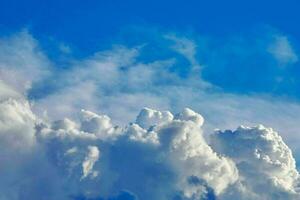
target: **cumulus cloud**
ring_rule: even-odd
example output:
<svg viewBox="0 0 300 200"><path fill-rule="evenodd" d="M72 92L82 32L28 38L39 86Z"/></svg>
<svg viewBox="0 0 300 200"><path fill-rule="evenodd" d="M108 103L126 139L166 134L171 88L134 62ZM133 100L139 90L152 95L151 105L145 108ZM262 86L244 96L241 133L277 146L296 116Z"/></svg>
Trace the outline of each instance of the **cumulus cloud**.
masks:
<svg viewBox="0 0 300 200"><path fill-rule="evenodd" d="M169 47L173 51L182 55L189 62L187 75L183 76L177 72L178 57L172 57L145 62L141 57L142 47L129 48L122 46L116 46L109 50L98 52L87 58L72 61L66 70L56 69L38 47L38 42L27 33L23 33L1 40L0 55L1 80L0 85L0 162L0 199L7 200L32 199L61 200L70 199L79 200L144 199L174 200L203 199L255 199L260 198L264 200L275 199L299 199L299 176L292 152L279 135L271 129L260 126L252 128L241 127L234 131L221 131L211 134L215 128L233 128L240 124L252 125L258 122L272 126L283 132L284 138L297 141L297 137L290 134L298 130L300 106L296 103L265 98L257 96L235 95L223 92L217 87L203 80L199 64L196 58L197 47L192 40L172 36L166 37L175 43ZM203 116L194 111L186 106L202 112ZM35 98L35 92L45 94Z"/></svg>
<svg viewBox="0 0 300 200"><path fill-rule="evenodd" d="M108 116L96 114L90 111L82 110L77 119L65 119L51 122L43 121L35 116L25 99L9 99L1 102L1 136L2 159L1 174L3 174L1 181L2 199L20 199L27 198L32 195L31 199L132 199L209 199L213 198L228 199L234 197L238 199L257 199L257 194L264 199L299 199L298 186L299 176L295 166L295 161L291 151L278 134L272 130L259 126L255 128L247 128L241 127L235 131L218 132L212 135L211 145L203 138L203 128L204 120L201 115L187 108L175 115L168 111L160 111L147 108L141 110L134 123L130 123L126 126L120 127L113 124ZM42 188L42 192L38 192L39 188L34 181L47 181L48 188ZM34 174L26 169L32 165L37 168ZM22 177L30 180L13 183ZM30 162L40 162L35 165ZM11 165L16 166L11 170ZM34 180L29 178L34 175Z"/></svg>
<svg viewBox="0 0 300 200"><path fill-rule="evenodd" d="M223 192L227 186L236 181L238 173L232 161L224 157L218 156L210 147L203 138L201 128L204 119L198 114L188 108L174 117L169 111L162 112L148 109L144 109L139 114L135 123L130 124L124 128L106 129L111 126L108 116L100 116L90 112L84 111L86 115L94 117L90 122L98 125L93 129L86 129L86 125L93 128L93 124L86 124L86 119L82 117L77 125L66 118L58 127L56 121L53 125L41 124L38 129L39 141L45 145L50 155L54 154L54 166L64 166L62 170L68 169L65 173L70 173L70 182L77 181L79 186L89 176L89 180L99 186L97 190L89 191L82 190L83 195L91 197L95 195L109 195L127 189L143 199L163 199L174 198L177 193L184 198L194 199L206 195L208 185L218 194ZM163 119L162 114L169 116ZM99 130L103 132L99 136ZM144 185L139 182L145 181ZM66 195L77 195L71 193ZM72 172L68 170L78 170ZM72 159L68 162L64 161Z"/></svg>
<svg viewBox="0 0 300 200"><path fill-rule="evenodd" d="M296 168L295 159L294 159L291 151L278 134L272 129L261 125L252 128L240 126L235 132L229 130L212 135L212 147L218 152L233 159L239 171L238 191L244 194L246 199L295 199L299 198L299 174ZM231 195L230 198L234 198Z"/></svg>

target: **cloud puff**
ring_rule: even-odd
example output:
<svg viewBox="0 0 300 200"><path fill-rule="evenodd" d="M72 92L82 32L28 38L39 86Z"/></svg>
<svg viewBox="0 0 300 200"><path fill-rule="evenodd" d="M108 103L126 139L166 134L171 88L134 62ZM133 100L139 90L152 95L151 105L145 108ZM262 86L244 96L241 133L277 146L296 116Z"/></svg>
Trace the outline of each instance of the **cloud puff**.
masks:
<svg viewBox="0 0 300 200"><path fill-rule="evenodd" d="M109 195L127 189L144 199L151 199L155 198L162 199L175 198L176 193L185 198L193 199L206 195L208 186L218 194L222 193L228 186L236 181L238 177L238 173L232 161L224 157L218 156L203 139L201 127L203 123L203 117L189 109L185 109L182 113L174 116L168 111L162 112L144 108L137 117L136 122L123 128L112 127L108 116L100 116L85 110L78 124L67 119L49 125L45 124L39 125L38 131L39 141L45 145L50 157L54 157L54 166L65 166L61 169L71 177L69 181L77 181L79 185L89 176L90 182L95 182L99 189L92 191L81 191L86 195ZM146 184L141 184L142 179ZM67 195L76 195L71 193Z"/></svg>
<svg viewBox="0 0 300 200"><path fill-rule="evenodd" d="M299 198L299 174L296 168L295 160L292 155L291 151L276 131L260 125L252 128L240 126L237 130L220 132L212 135L212 146L217 152L229 157L234 161L239 171L240 178L238 183L241 191L246 196L243 198L252 199L295 199Z"/></svg>

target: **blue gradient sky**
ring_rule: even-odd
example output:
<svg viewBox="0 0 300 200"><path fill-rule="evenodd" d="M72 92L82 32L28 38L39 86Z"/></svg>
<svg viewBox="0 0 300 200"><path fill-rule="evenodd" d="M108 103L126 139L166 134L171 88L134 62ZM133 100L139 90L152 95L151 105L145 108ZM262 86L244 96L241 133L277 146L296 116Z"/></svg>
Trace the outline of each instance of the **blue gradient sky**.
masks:
<svg viewBox="0 0 300 200"><path fill-rule="evenodd" d="M300 99L300 82L299 78L300 70L298 61L285 63L284 66L276 61L266 50L273 37L277 35L286 37L296 56L299 51L300 20L298 9L300 5L299 1L270 1L253 1L249 2L233 1L145 1L73 1L50 1L46 2L38 1L0 1L0 35L7 35L21 30L25 28L38 40L43 49L52 60L61 64L66 60L65 56L61 56L61 50L62 44L73 51L68 56L73 58L86 57L97 51L108 48L114 44L124 44L128 47L143 44L146 40L150 49L158 49L156 56L164 57L171 53L163 48L164 42L160 35L171 32L179 34L194 39L197 43L199 50L196 56L200 63L208 67L203 67L203 78L229 92L238 93L265 93L287 98ZM153 53L144 55L143 60L151 60ZM184 67L179 71L184 75ZM186 62L182 58L182 63Z"/></svg>

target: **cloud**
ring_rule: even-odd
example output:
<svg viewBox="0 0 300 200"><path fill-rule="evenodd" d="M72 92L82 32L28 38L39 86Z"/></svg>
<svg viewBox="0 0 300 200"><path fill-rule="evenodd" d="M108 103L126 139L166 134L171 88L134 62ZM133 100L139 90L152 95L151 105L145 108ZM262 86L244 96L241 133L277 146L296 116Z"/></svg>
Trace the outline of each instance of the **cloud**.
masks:
<svg viewBox="0 0 300 200"><path fill-rule="evenodd" d="M299 198L298 189L299 191L299 174L296 168L295 160L292 155L291 151L278 134L272 129L261 125L252 128L240 126L235 132L229 130L212 135L212 147L218 152L233 159L239 171L240 181L238 181L240 192L245 194L242 195L242 199L246 198L257 199L294 199ZM234 197L230 196L227 198L231 199Z"/></svg>
<svg viewBox="0 0 300 200"><path fill-rule="evenodd" d="M197 47L194 41L185 37L175 36L177 35L168 34L170 35L166 35L165 38L170 40L174 42L175 43L172 47L172 49L181 54L185 56L188 60L194 69L196 68L200 68L198 61L196 59Z"/></svg>
<svg viewBox="0 0 300 200"><path fill-rule="evenodd" d="M33 114L29 105L24 99L10 99L2 101L0 107L3 111L1 117L1 146L1 158L6 158L2 163L1 172L3 178L0 182L2 199L21 199L31 197L31 199L127 199L192 199L207 198L230 199L234 196L238 199L257 199L257 194L266 199L299 199L298 186L299 176L295 166L295 161L291 151L278 134L272 130L259 126L255 128L241 127L235 131L218 132L212 135L211 145L203 138L203 128L204 120L201 115L187 108L175 115L168 111L160 111L147 108L141 110L134 122L122 127L114 125L109 117L105 115L99 115L90 111L83 110L76 119L65 119L52 122L43 121ZM39 188L36 183L45 180L47 187ZM34 172L28 169L34 166ZM20 177L26 180L20 182ZM16 166L11 170L11 165Z"/></svg>
<svg viewBox="0 0 300 200"><path fill-rule="evenodd" d="M25 93L31 88L34 83L39 81L45 78L49 74L50 63L47 58L39 47L38 43L25 29L23 31L17 34L4 38L0 38L0 80L4 81L21 93Z"/></svg>
<svg viewBox="0 0 300 200"><path fill-rule="evenodd" d="M0 167L0 172L3 178L0 182L0 198L13 200L24 199L141 199L257 199L257 193L264 199L299 199L298 184L298 174L292 152L275 131L262 127L250 128L242 127L235 131L228 131L211 134L216 129L232 129L241 124L252 126L258 123L263 123L282 132L282 136L292 148L297 158L299 137L295 134L298 130L300 107L298 103L269 96L238 94L231 94L204 79L203 66L198 63L196 42L184 37L175 36L163 38L172 43L166 48L173 53L166 57L149 60L143 58L143 52L147 46L129 47L118 45L85 58L70 60L68 66L62 69L52 63L39 47L38 42L27 31L1 40L0 55L1 72L0 92L1 158L5 164ZM188 73L183 75L180 70L184 68ZM252 177L262 177L259 180Z"/></svg>
<svg viewBox="0 0 300 200"><path fill-rule="evenodd" d="M91 177L95 177L99 174L98 173L97 171L93 171L93 167L96 161L97 162L99 158L99 151L97 147L95 146L88 146L88 153L84 160L82 164L83 172L82 179L87 177L89 175L93 176Z"/></svg>
<svg viewBox="0 0 300 200"><path fill-rule="evenodd" d="M292 64L298 61L298 57L288 39L286 36L275 36L274 39L273 43L269 46L268 50L275 58L280 64L284 65L288 64Z"/></svg>

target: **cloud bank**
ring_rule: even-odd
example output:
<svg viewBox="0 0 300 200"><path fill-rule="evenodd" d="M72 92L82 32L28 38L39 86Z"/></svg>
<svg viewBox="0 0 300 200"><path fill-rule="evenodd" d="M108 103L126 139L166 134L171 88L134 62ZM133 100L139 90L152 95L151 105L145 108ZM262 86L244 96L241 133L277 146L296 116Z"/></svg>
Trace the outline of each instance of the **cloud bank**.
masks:
<svg viewBox="0 0 300 200"><path fill-rule="evenodd" d="M277 100L256 95L243 95L227 93L203 78L203 65L196 59L197 47L194 41L170 33L163 38L169 42L172 53L169 57L145 61L142 57L144 45L131 48L118 45L109 50L99 51L87 58L73 59L63 69L49 60L36 41L28 32L24 31L11 37L1 39L0 56L0 175L0 199L7 200L31 199L60 200L104 200L139 199L148 200L244 199L251 200L258 199L299 199L299 176L292 151L284 142L277 132L256 123L263 123L281 131L297 154L296 142L300 139L294 134L298 129L300 105L286 100ZM213 129L232 129L241 124L247 124L235 130L219 131ZM269 55L270 51L267 45L265 50Z"/></svg>
<svg viewBox="0 0 300 200"><path fill-rule="evenodd" d="M134 199L238 199L294 199L300 198L299 187L299 176L292 153L279 135L271 129L260 126L251 128L247 127L240 127L235 131L217 132L211 135L210 144L204 139L202 126L205 121L201 115L187 108L175 115L167 111L159 111L146 108L142 109L134 122L122 127L114 125L109 117L84 110L80 111L78 119L64 119L52 122L43 121L33 114L27 100L9 97L1 99L0 107L1 111L1 178L1 199L10 199L14 200L27 198L36 199Z"/></svg>

